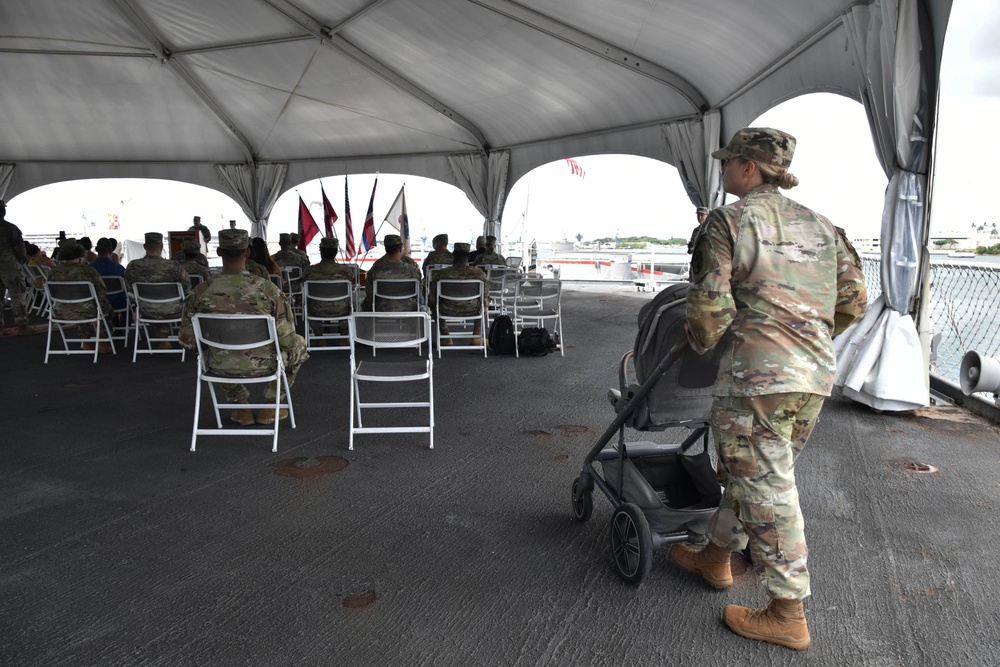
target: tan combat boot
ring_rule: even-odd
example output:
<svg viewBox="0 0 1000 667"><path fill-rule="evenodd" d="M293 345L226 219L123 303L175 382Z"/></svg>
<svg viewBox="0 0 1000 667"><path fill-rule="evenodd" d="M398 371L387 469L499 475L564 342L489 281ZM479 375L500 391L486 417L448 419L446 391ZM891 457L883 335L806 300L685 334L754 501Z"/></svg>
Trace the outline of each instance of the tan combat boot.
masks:
<svg viewBox="0 0 1000 667"><path fill-rule="evenodd" d="M804 650L810 646L811 641L804 613L803 601L799 600L789 600L773 599L766 609L752 609L735 605L726 605L724 612L724 620L731 630L744 637L767 642L798 650Z"/></svg>
<svg viewBox="0 0 1000 667"><path fill-rule="evenodd" d="M252 410L248 409L236 409L231 412L230 416L230 420L242 426L246 426L254 424L255 422L254 416ZM239 402L242 403L249 403L245 399Z"/></svg>
<svg viewBox="0 0 1000 667"><path fill-rule="evenodd" d="M263 409L258 412L258 415L256 420L257 424L268 425L275 423L275 413L274 409ZM283 420L287 419L288 415L287 409L281 408L278 414L278 419Z"/></svg>
<svg viewBox="0 0 1000 667"><path fill-rule="evenodd" d="M697 547L683 543L674 544L670 552L670 557L672 561L687 572L700 575L707 583L718 589L723 589L733 586L733 581L730 565L731 551L710 542L704 547Z"/></svg>

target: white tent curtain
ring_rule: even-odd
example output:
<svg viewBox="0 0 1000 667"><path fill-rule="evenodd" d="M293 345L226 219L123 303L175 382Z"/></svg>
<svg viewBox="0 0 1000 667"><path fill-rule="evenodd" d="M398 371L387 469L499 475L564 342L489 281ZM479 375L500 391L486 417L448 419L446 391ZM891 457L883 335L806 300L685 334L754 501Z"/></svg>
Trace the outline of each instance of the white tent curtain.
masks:
<svg viewBox="0 0 1000 667"><path fill-rule="evenodd" d="M266 239L268 217L280 194L288 169L287 163L266 163L257 165L243 164L217 164L216 168L221 178L227 193L236 200L251 221L250 237L260 237Z"/></svg>
<svg viewBox="0 0 1000 667"><path fill-rule="evenodd" d="M455 185L463 191L476 208L484 217L484 235L493 235L500 239L499 220L505 198L510 158L509 150L490 153L485 159L480 154L463 154L449 155L448 159Z"/></svg>
<svg viewBox="0 0 1000 667"><path fill-rule="evenodd" d="M885 410L908 410L928 405L929 368L911 311L925 257L922 239L928 219L925 205L929 162L929 132L933 101L932 66L927 60L931 47L922 31L926 18L917 0L877 0L871 4L855 6L843 18L861 82L861 94L872 131L878 157L889 179L883 212L881 239L881 270L882 296L872 304L863 319L835 341L838 355L837 383L843 386L844 395L875 408Z"/></svg>
<svg viewBox="0 0 1000 667"><path fill-rule="evenodd" d="M719 161L711 157L711 153L720 147L721 114L716 110L705 114L702 118L685 120L663 125L661 129L662 136L672 163L676 165L682 182L694 207L704 207L713 208L722 205L724 198L721 179L721 166Z"/></svg>
<svg viewBox="0 0 1000 667"><path fill-rule="evenodd" d="M0 200L5 198L6 191L9 186L13 176L15 165L10 163L0 163Z"/></svg>

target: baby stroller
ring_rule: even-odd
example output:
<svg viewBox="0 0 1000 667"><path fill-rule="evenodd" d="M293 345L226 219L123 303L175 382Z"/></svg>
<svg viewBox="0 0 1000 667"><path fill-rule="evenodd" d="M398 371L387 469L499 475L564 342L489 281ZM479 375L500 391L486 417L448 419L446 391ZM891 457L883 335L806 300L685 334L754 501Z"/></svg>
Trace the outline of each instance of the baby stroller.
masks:
<svg viewBox="0 0 1000 667"><path fill-rule="evenodd" d="M708 520L721 502L721 492L708 452L708 423L712 401L711 394L718 370L718 355L699 356L688 348L684 326L688 283L669 286L639 311L639 329L633 350L624 353L619 366L619 389L607 392L617 416L585 457L580 475L572 484L572 509L577 521L587 521L593 513L592 491L595 486L603 492L614 507L610 530L613 563L620 577L629 583L640 584L650 572L653 552L666 543L683 542L704 543ZM661 444L645 441L625 443L625 427L638 431L658 431L685 426L692 431L680 444ZM636 383L627 382L628 361L633 360ZM701 454L688 453L700 440L704 446ZM618 432L618 444L607 446ZM602 474L592 464L600 462Z"/></svg>

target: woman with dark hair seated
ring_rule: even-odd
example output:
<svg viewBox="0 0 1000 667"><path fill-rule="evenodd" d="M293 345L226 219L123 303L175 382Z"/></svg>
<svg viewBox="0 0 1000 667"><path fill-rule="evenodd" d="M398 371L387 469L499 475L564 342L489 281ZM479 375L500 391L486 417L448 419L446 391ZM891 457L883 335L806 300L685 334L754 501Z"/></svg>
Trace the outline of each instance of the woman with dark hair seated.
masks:
<svg viewBox="0 0 1000 667"><path fill-rule="evenodd" d="M281 275L281 269L278 265L272 258L267 247L267 245L263 238L259 237L254 237L251 242L251 260L264 267L269 274Z"/></svg>

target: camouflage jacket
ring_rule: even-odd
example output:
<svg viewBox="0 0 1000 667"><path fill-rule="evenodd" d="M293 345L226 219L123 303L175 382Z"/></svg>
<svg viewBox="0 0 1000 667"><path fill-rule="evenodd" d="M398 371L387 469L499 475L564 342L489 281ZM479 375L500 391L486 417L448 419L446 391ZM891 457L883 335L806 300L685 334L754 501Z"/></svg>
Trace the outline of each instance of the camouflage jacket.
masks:
<svg viewBox="0 0 1000 667"><path fill-rule="evenodd" d="M427 273L428 268L435 265L446 265L450 267L454 261L453 255L450 251L444 250L434 250L427 255L422 266L422 270L425 277Z"/></svg>
<svg viewBox="0 0 1000 667"><path fill-rule="evenodd" d="M284 355L294 358L308 357L304 350L304 339L295 332L294 322L291 318L291 309L283 293L269 280L252 275L246 271L228 272L224 270L209 283L202 283L195 288L185 303L179 338L181 344L188 349L195 349L195 338L191 319L195 313L270 314L275 320L280 349ZM272 348L263 347L244 351L222 351L210 349L206 363L212 371L221 374L242 375L257 372L263 375L276 369L276 363Z"/></svg>
<svg viewBox="0 0 1000 667"><path fill-rule="evenodd" d="M7 268L14 267L27 261L23 237L19 228L16 225L4 220L0 222L0 267Z"/></svg>
<svg viewBox="0 0 1000 667"><path fill-rule="evenodd" d="M291 250L286 251L279 251L272 255L272 259L283 269L290 266L295 266L305 270L309 265L308 257L301 253Z"/></svg>
<svg viewBox="0 0 1000 667"><path fill-rule="evenodd" d="M390 260L383 257L374 263L367 273L366 280L366 298L362 309L371 310L375 281L381 279L402 279L413 278L419 281L421 277L420 272L415 265L399 260ZM378 311L417 311L418 304L412 299L399 300L393 299L380 299L377 305Z"/></svg>
<svg viewBox="0 0 1000 667"><path fill-rule="evenodd" d="M93 267L79 263L60 263L49 272L48 282L61 282L84 281L93 283L102 312L106 316L112 312L112 307L107 298L106 287L100 275ZM55 312L56 318L75 319L82 319L96 317L93 302L77 304L65 304L58 307Z"/></svg>
<svg viewBox="0 0 1000 667"><path fill-rule="evenodd" d="M189 276L194 275L200 275L204 281L211 281L211 275L209 269L196 260L189 260L185 259L178 262L182 268L186 271Z"/></svg>
<svg viewBox="0 0 1000 667"><path fill-rule="evenodd" d="M500 254L496 252L488 253L484 251L476 256L476 257L472 265L477 266L485 264L493 265L506 266L507 262L505 258Z"/></svg>
<svg viewBox="0 0 1000 667"><path fill-rule="evenodd" d="M481 269L467 265L457 265L448 268L435 271L431 281L429 299L432 308L437 305L437 299L438 283L442 280L480 280L483 284L483 300L479 303L474 301L460 302L447 301L442 303L440 312L445 315L465 316L479 313L481 308L485 308L488 299L487 276Z"/></svg>
<svg viewBox="0 0 1000 667"><path fill-rule="evenodd" d="M247 259L245 265L246 271L252 274L270 281L270 275L265 267L251 259Z"/></svg>
<svg viewBox="0 0 1000 667"><path fill-rule="evenodd" d="M714 209L700 229L691 262L692 285L687 296L688 339L693 349L702 354L721 342L724 347L714 392L715 396L746 396L794 392L830 395L836 362L831 338L862 315L867 305L867 291L857 255L842 234L824 217L777 192L775 185L760 185L734 204Z"/></svg>
<svg viewBox="0 0 1000 667"><path fill-rule="evenodd" d="M354 269L352 265L339 263L334 260L323 260L307 268L303 276L303 281L314 280L318 281L337 280L347 280L353 283ZM348 312L351 305L347 302L323 302L310 300L309 309L310 316L317 315L334 317L344 315Z"/></svg>
<svg viewBox="0 0 1000 667"><path fill-rule="evenodd" d="M190 281L185 270L175 261L153 256L147 256L142 258L131 261L125 269L124 277L128 290L132 292L134 283L150 283L177 282L181 284L185 295L189 294L191 288ZM171 319L179 317L181 308L171 303L159 304L152 303L142 305L142 312L145 317Z"/></svg>

